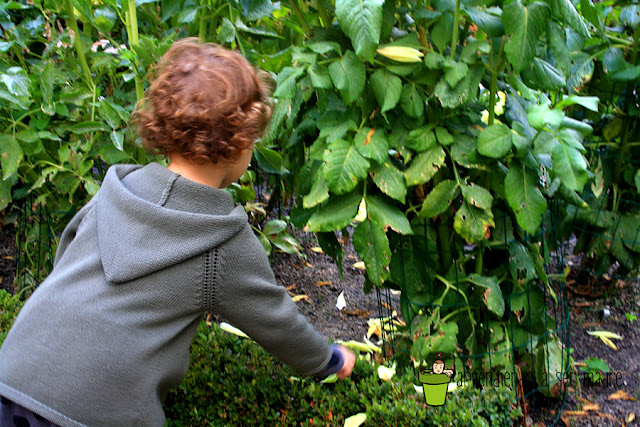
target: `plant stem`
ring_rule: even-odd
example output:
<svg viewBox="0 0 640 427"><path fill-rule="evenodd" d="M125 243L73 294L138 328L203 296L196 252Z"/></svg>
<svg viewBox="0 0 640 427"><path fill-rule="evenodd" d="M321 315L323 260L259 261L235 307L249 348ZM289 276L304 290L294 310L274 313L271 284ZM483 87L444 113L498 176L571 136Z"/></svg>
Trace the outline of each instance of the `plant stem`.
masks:
<svg viewBox="0 0 640 427"><path fill-rule="evenodd" d="M68 16L69 22L68 21L69 26L74 33L74 42L77 54L83 73L85 79L87 84L91 88L93 88L93 82L89 68L82 48L82 44L78 27L75 16L74 10L70 0L66 0L65 5Z"/></svg>
<svg viewBox="0 0 640 427"><path fill-rule="evenodd" d="M460 0L456 0L456 5L454 19L452 35L451 46L451 58L455 60L455 59L457 49L458 29L459 31L458 24L460 12Z"/></svg>
<svg viewBox="0 0 640 427"><path fill-rule="evenodd" d="M316 2L319 15L320 15L322 27L327 28L331 26L332 25L332 21L330 17L326 8L325 0L317 0Z"/></svg>
<svg viewBox="0 0 640 427"><path fill-rule="evenodd" d="M448 222L449 216L446 211L440 215L440 223L438 224L437 231L441 264L441 271L445 273L452 263L452 258L450 242L450 238ZM433 180L434 182L434 187L443 180L441 174L436 174Z"/></svg>
<svg viewBox="0 0 640 427"><path fill-rule="evenodd" d="M624 168L624 163L628 161L625 158L628 148L630 129L631 124L635 119L627 115L625 119L621 142L616 161L615 176L616 177L615 182L619 182ZM631 59L631 65L636 67L638 59L638 44L640 36L640 25L635 28ZM630 102L635 88L635 81L628 81L626 88L626 92L624 106L623 110L625 113L629 111Z"/></svg>
<svg viewBox="0 0 640 427"><path fill-rule="evenodd" d="M312 34L312 31L305 19L303 14L299 6L299 0L291 0L291 4L298 18L307 38L310 38Z"/></svg>
<svg viewBox="0 0 640 427"><path fill-rule="evenodd" d="M128 0L128 12L127 27L129 42L131 48L138 47L139 43L138 32L137 16L136 11L135 0ZM137 71L135 74L135 83L137 99L138 102L143 99L144 95L144 87L142 79L139 77Z"/></svg>
<svg viewBox="0 0 640 427"><path fill-rule="evenodd" d="M205 40L206 27L207 21L208 16L205 13L205 11L202 7L199 12L199 29L198 36L201 40Z"/></svg>

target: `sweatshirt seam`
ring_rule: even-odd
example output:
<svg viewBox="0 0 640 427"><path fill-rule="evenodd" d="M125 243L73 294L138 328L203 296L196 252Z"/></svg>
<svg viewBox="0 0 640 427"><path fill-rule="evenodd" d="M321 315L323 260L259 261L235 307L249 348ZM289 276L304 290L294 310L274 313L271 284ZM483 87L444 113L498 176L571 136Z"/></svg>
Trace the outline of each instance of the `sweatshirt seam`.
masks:
<svg viewBox="0 0 640 427"><path fill-rule="evenodd" d="M175 182L179 175L175 174L170 177L167 187L166 185L162 193L158 204L161 206L165 205L167 201L173 186Z"/></svg>
<svg viewBox="0 0 640 427"><path fill-rule="evenodd" d="M216 290L218 282L219 271L219 249L220 248L216 247L212 249L213 255L213 260L211 280L210 287L210 305L207 309L213 310L213 308L217 303L217 299Z"/></svg>
<svg viewBox="0 0 640 427"><path fill-rule="evenodd" d="M211 291L211 258L212 250L205 251L204 262L204 275L203 279L202 300L203 308L206 310L210 310L211 304L211 297L210 299Z"/></svg>

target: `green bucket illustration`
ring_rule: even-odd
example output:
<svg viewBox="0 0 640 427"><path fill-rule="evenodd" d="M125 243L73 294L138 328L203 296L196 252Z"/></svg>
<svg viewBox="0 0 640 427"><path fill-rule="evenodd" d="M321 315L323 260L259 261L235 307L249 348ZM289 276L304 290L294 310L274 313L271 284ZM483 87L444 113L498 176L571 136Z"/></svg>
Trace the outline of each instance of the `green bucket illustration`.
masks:
<svg viewBox="0 0 640 427"><path fill-rule="evenodd" d="M451 378L445 374L435 374L430 371L421 371L419 374L419 380L423 385L424 394L427 405L434 406L441 406L445 404L448 387Z"/></svg>

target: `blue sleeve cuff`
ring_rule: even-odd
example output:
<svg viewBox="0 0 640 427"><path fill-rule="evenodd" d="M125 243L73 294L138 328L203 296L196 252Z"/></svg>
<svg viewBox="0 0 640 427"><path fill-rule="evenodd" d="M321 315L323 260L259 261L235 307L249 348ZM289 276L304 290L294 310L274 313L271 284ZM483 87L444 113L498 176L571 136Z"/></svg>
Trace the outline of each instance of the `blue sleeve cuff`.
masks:
<svg viewBox="0 0 640 427"><path fill-rule="evenodd" d="M323 370L316 374L317 377L324 378L328 377L330 375L337 373L341 371L344 365L344 359L342 353L339 349L338 345L334 344L332 347L332 355L330 360Z"/></svg>

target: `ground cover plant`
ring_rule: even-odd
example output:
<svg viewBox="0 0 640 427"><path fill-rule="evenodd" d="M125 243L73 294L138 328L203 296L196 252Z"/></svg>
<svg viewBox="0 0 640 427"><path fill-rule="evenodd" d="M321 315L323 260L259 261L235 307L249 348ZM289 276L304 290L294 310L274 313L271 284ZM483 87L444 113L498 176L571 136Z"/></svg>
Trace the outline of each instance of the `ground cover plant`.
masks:
<svg viewBox="0 0 640 427"><path fill-rule="evenodd" d="M267 251L300 252L288 221L317 235L321 246L342 267L345 239L350 239L366 267L365 289L390 288L402 291L401 317L406 327L395 325L399 368L430 362L439 351L459 370L514 372L532 379L545 395L561 397L563 390L555 379L570 368L571 357L562 336L566 329L566 298L561 292L568 272L560 264L550 271L558 240L577 232L576 251L583 253L582 270L632 276L640 263L640 164L631 160L638 155L638 5L632 2L550 0L314 1L116 0L0 1L0 107L0 168L0 208L11 221L21 203L43 206L54 215L50 237L61 231L74 212L96 193L109 164L152 161L139 147L128 121L153 66L175 39L194 35L241 51L249 60L274 75L276 108L269 131L256 146L255 166L229 190L251 215L252 224ZM296 202L293 211L276 220L268 212L281 200ZM266 206L255 199L257 186L276 188ZM30 255L30 264L43 266L55 247L48 254ZM33 242L44 237L34 230L27 234ZM36 284L33 280L22 294L26 297Z"/></svg>

